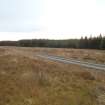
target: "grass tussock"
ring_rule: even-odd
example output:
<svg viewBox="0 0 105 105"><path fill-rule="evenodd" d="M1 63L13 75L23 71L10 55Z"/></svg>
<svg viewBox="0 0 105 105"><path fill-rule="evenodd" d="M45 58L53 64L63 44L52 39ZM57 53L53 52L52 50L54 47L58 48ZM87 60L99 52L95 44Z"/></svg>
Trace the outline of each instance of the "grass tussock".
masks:
<svg viewBox="0 0 105 105"><path fill-rule="evenodd" d="M79 77L84 79L85 80L95 80L95 77L89 72L84 71L82 72L76 72L75 75Z"/></svg>

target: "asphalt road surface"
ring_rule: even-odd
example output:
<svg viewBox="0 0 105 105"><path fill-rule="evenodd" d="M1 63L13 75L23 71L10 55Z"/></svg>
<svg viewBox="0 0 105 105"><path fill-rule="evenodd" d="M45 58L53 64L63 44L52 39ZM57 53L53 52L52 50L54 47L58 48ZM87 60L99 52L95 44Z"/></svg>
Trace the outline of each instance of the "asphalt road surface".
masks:
<svg viewBox="0 0 105 105"><path fill-rule="evenodd" d="M44 54L37 54L38 57L44 58L52 61L56 61L61 62L67 64L73 64L78 65L89 68L100 70L105 70L105 64L98 64L92 63L81 61L74 59L69 59L59 56L50 55Z"/></svg>

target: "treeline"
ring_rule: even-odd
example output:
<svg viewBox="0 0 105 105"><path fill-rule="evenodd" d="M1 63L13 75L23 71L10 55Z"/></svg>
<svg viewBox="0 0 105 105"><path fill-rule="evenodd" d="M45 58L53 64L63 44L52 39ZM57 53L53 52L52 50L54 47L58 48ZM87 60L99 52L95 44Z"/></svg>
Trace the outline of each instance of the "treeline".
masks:
<svg viewBox="0 0 105 105"><path fill-rule="evenodd" d="M102 37L102 35L97 36L99 37L91 37L89 38L85 37L81 37L81 39L76 39L60 40L55 40L39 39L24 40L14 41L0 41L0 46L14 46L29 47L44 47L59 48L74 48L89 49L105 49L105 37Z"/></svg>
<svg viewBox="0 0 105 105"><path fill-rule="evenodd" d="M83 36L79 41L79 48L93 49L105 49L105 37L102 37L101 33L98 37L94 37L86 38L88 37L83 38Z"/></svg>

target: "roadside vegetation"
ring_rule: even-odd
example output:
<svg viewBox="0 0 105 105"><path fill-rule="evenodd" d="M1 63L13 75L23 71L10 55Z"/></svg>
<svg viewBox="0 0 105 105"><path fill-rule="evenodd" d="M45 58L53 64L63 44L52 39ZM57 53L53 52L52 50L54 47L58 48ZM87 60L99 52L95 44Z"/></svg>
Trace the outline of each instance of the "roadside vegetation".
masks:
<svg viewBox="0 0 105 105"><path fill-rule="evenodd" d="M94 50L90 49L92 50L87 49L83 50L85 49L73 49L61 48L59 49L49 49L51 50L47 49L46 48L46 53L57 56L62 56L66 58L71 58L79 60L88 62L93 63L91 62L96 63L105 64L105 51L103 50Z"/></svg>
<svg viewBox="0 0 105 105"><path fill-rule="evenodd" d="M39 52L49 50L43 48L42 50L38 48L35 49L29 48L2 47L1 49L0 47L0 105L105 105L105 72L101 71L97 71L92 69L85 68L78 66L74 65L70 65L54 62L49 61L33 56L33 51L34 52L38 53L39 50ZM32 55L27 56L29 55L27 54L32 54Z"/></svg>

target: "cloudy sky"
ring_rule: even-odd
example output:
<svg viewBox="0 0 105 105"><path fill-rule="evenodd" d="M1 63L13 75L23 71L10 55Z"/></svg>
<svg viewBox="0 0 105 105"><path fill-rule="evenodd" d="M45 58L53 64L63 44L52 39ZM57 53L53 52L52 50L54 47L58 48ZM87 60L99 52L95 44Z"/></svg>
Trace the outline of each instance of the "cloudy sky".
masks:
<svg viewBox="0 0 105 105"><path fill-rule="evenodd" d="M88 36L93 35L93 36L97 35L101 33L104 35L105 33L105 0L0 0L0 40L14 40L32 38L38 38L62 39L75 38L79 38L86 35Z"/></svg>

